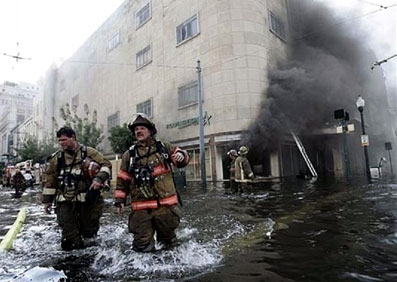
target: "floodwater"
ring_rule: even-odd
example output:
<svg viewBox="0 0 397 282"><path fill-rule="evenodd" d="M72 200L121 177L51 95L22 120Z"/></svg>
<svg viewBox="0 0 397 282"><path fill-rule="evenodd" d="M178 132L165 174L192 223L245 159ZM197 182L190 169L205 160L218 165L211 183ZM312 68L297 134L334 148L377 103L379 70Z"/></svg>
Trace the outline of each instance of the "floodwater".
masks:
<svg viewBox="0 0 397 282"><path fill-rule="evenodd" d="M70 252L60 250L60 231L55 222L55 216L44 214L40 202L39 187L29 191L20 198L13 198L13 191L8 188L0 188L0 236L4 236L7 229L12 223L21 207L28 207L26 221L10 252L0 254L0 281L65 281L69 281L257 281L397 281L397 180L392 178L369 184L363 179L353 179L349 181L330 179L313 182L301 180L256 185L249 194L236 195L224 194L224 188L213 186L204 194L199 187L189 187L181 193L184 206L184 216L177 233L181 243L172 250L141 254L131 250L132 236L127 230L128 211L122 216L116 216L111 198L106 201L106 207L96 245Z"/></svg>

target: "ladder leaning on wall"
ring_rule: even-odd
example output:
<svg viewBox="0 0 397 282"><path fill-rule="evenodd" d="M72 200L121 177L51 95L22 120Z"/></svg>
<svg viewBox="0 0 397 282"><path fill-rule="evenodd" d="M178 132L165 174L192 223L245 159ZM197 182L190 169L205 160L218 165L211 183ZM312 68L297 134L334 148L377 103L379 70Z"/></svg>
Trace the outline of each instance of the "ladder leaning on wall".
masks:
<svg viewBox="0 0 397 282"><path fill-rule="evenodd" d="M297 135L291 130L291 133L296 144L300 152L308 167L312 176L312 177L317 178L317 173L309 158L301 141Z"/></svg>

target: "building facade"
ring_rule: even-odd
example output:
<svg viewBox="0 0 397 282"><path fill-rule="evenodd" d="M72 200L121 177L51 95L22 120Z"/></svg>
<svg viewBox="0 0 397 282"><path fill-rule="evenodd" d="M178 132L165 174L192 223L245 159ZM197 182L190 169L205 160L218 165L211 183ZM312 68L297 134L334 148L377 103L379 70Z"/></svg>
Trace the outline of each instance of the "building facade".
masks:
<svg viewBox="0 0 397 282"><path fill-rule="evenodd" d="M267 96L266 92L269 85L269 73L279 62L288 60L291 29L300 27L290 25L291 21L299 22L300 0L162 0L126 0L84 43L74 54L59 67L50 69L41 84L41 101L34 105L39 114L41 106L46 116L37 114L33 119L42 129L43 138L52 134L62 125L61 108L69 105L80 117L93 110L97 111L98 123L107 135L110 128L129 122L134 113L143 112L151 118L158 129L158 138L177 144L190 152L191 161L185 170L188 180L200 180L198 106L198 60L200 60L204 119L206 173L208 180L217 181L228 177L226 152L240 141L243 133L256 119ZM259 164L254 166L254 172L266 176L296 176L305 165L291 136L286 136L274 150L266 152L266 156L255 156ZM309 154L316 166L326 173L340 174L344 169L342 140L333 126L332 134L321 133L319 138L313 136L313 132L308 132ZM370 115L369 122L374 129L376 147L380 149L385 137L378 124L389 118L382 115L377 115L376 111L388 102L374 98L366 112ZM354 138L350 138L353 164L356 171L363 170L362 152L359 143L360 134L356 131ZM106 138L101 147L108 156L113 155ZM357 109L348 109L359 128ZM373 159L377 159L382 152L378 149L371 152ZM367 89L369 94L380 89L374 85Z"/></svg>
<svg viewBox="0 0 397 282"><path fill-rule="evenodd" d="M7 81L0 85L0 155L12 155L14 151L12 147L13 145L12 140L13 140L11 132L18 125L23 123L28 118L32 116L33 110L33 100L36 96L38 92L38 87L34 85L22 82L18 83L8 82Z"/></svg>
<svg viewBox="0 0 397 282"><path fill-rule="evenodd" d="M66 61L56 70L56 79L43 82L42 89L53 89L55 121L44 119L50 129L50 123L62 124L59 109L68 104L84 116L84 108L97 109L98 121L106 133L113 126L128 122L134 112L144 112L152 118L158 129L158 137L178 144L188 150L192 157L186 172L188 179L200 179L198 140L198 102L197 93L198 83L197 60L201 63L207 177L211 180L224 179L224 157L230 142L239 140L242 132L257 117L267 84L267 69L286 56L286 41L288 34L288 8L287 1L272 0L268 1L261 0L241 1L237 0L209 1L180 0L176 1L135 0L126 2ZM272 170L273 176L279 176L276 162ZM105 153L111 153L109 145L104 142Z"/></svg>

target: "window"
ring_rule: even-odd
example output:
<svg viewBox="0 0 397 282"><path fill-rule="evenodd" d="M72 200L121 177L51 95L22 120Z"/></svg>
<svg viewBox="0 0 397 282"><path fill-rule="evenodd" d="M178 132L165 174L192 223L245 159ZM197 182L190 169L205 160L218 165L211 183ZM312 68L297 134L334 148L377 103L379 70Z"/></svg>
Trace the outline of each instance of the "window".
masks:
<svg viewBox="0 0 397 282"><path fill-rule="evenodd" d="M113 35L113 37L109 40L108 47L108 52L109 52L116 48L120 43L120 36L118 31L117 33Z"/></svg>
<svg viewBox="0 0 397 282"><path fill-rule="evenodd" d="M179 88L178 89L178 104L179 108L195 104L198 102L198 85L197 81L196 81L186 85Z"/></svg>
<svg viewBox="0 0 397 282"><path fill-rule="evenodd" d="M25 116L23 115L17 115L17 124L19 124L23 122L25 118Z"/></svg>
<svg viewBox="0 0 397 282"><path fill-rule="evenodd" d="M72 99L71 104L73 109L76 109L79 105L79 96L77 93L76 95L72 97Z"/></svg>
<svg viewBox="0 0 397 282"><path fill-rule="evenodd" d="M148 117L152 118L152 99L150 99L138 104L137 104L136 108L136 112L139 113L143 113L147 115Z"/></svg>
<svg viewBox="0 0 397 282"><path fill-rule="evenodd" d="M271 12L269 13L270 21L270 29L272 32L283 40L286 40L286 37L284 25L282 21L278 18Z"/></svg>
<svg viewBox="0 0 397 282"><path fill-rule="evenodd" d="M109 116L108 117L107 125L108 129L109 130L114 127L120 125L120 116L119 111L117 112L116 113Z"/></svg>
<svg viewBox="0 0 397 282"><path fill-rule="evenodd" d="M183 43L184 42L193 37L199 33L198 19L198 15L197 14L192 17L180 25L176 28L177 38L177 44Z"/></svg>
<svg viewBox="0 0 397 282"><path fill-rule="evenodd" d="M136 29L137 29L147 22L151 17L151 6L149 1L141 10L140 9L136 15Z"/></svg>
<svg viewBox="0 0 397 282"><path fill-rule="evenodd" d="M200 154L200 150L198 149L188 149L187 151L190 157L190 161L188 165L185 168L185 170L186 178L192 180L201 178L201 169ZM205 157L206 177L210 177L212 173L211 170L210 151L208 147L205 147Z"/></svg>
<svg viewBox="0 0 397 282"><path fill-rule="evenodd" d="M152 60L151 46L150 45L141 50L136 54L136 67L137 69L141 68L146 65L150 63Z"/></svg>

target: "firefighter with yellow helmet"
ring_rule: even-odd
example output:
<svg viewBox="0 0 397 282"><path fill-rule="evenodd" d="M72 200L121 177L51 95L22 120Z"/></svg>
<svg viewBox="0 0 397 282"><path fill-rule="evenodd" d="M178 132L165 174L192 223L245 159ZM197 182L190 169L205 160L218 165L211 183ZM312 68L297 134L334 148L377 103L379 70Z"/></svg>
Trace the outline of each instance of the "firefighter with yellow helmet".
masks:
<svg viewBox="0 0 397 282"><path fill-rule="evenodd" d="M155 246L154 236L156 232L157 241L166 247L172 246L177 240L175 230L179 225L181 214L177 193L173 180L172 173L172 165L180 168L186 166L189 162L189 156L187 152L169 143L159 141L154 138L157 131L155 126L145 114L135 114L128 126L137 139L136 143L132 146L123 154L120 169L117 178L117 185L114 193L116 209L118 213L122 213L127 202L127 196L130 195L131 205L131 211L128 222L129 231L134 234L133 247L134 250L140 252L146 252L155 251Z"/></svg>
<svg viewBox="0 0 397 282"><path fill-rule="evenodd" d="M62 230L62 235L61 246L63 250L79 249L84 247L84 239L96 237L99 227L99 220L102 214L103 205L102 188L111 175L111 163L96 149L79 144L77 140L75 131L69 127L63 127L57 131L57 136L61 149L50 156L47 161L48 165L45 173L46 181L42 194L42 201L46 212L50 214L52 204L55 200L56 208L57 220Z"/></svg>
<svg viewBox="0 0 397 282"><path fill-rule="evenodd" d="M246 156L248 153L248 147L244 146L241 146L238 151L238 156L235 162L235 180L240 186L240 192L247 192L248 190L248 185L247 183L252 181L255 177L250 164Z"/></svg>

